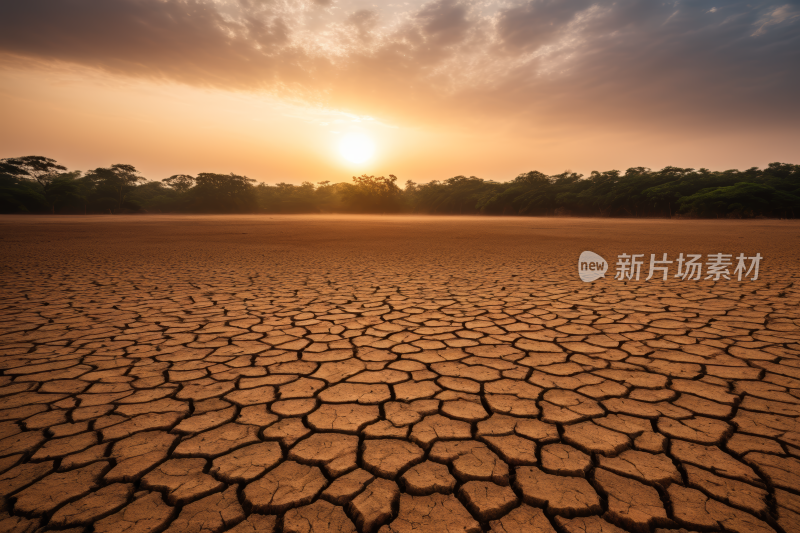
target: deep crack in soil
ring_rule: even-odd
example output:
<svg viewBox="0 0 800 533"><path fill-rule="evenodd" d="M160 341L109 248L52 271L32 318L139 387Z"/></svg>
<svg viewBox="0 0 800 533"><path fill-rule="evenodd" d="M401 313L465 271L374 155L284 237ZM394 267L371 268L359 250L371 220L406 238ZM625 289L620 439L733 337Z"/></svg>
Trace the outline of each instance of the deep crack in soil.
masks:
<svg viewBox="0 0 800 533"><path fill-rule="evenodd" d="M685 530L800 532L800 294L797 290L800 224L784 221L713 221L301 216L0 217L3 248L0 265L0 531L251 532L595 532ZM759 253L764 257L758 281L615 281L613 267L617 254ZM604 280L584 284L577 277L577 257L584 249L599 253L612 265Z"/></svg>

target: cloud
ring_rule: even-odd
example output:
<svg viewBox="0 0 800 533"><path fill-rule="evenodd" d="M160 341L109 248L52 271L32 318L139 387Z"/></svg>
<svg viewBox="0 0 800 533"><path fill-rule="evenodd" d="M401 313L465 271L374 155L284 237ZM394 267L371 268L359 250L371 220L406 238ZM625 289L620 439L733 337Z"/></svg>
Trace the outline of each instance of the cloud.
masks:
<svg viewBox="0 0 800 533"><path fill-rule="evenodd" d="M460 121L480 124L488 120L504 120L521 129L624 127L657 123L663 127L744 122L796 122L800 114L793 91L800 79L800 33L796 32L797 2L778 6L755 2L612 0L439 1L367 8L348 1L197 0L0 0L0 61L14 58L41 63L75 64L125 76L160 79L235 90L256 90L354 113L408 121Z"/></svg>
<svg viewBox="0 0 800 533"><path fill-rule="evenodd" d="M497 27L498 37L506 48L516 52L535 49L558 40L568 24L576 18L578 14L591 6L591 2L587 0L532 0L523 4L499 12Z"/></svg>
<svg viewBox="0 0 800 533"><path fill-rule="evenodd" d="M370 41L372 38L371 32L375 29L379 21L379 16L375 11L364 9L360 9L347 18L347 22L353 26L357 30L359 37L362 41Z"/></svg>
<svg viewBox="0 0 800 533"><path fill-rule="evenodd" d="M468 10L466 5L455 0L439 0L426 5L415 15L414 19L427 47L441 47L454 45L461 42L465 39L472 24L467 17Z"/></svg>
<svg viewBox="0 0 800 533"><path fill-rule="evenodd" d="M755 37L762 35L767 32L769 26L778 25L787 22L792 22L800 17L800 13L790 5L786 4L775 8L768 11L758 19L755 23L757 27L756 31L751 35Z"/></svg>

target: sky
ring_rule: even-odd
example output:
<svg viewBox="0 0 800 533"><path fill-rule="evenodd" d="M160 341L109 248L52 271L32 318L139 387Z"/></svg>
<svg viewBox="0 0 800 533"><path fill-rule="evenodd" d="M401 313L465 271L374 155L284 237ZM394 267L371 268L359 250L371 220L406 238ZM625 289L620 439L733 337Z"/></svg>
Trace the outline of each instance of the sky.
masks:
<svg viewBox="0 0 800 533"><path fill-rule="evenodd" d="M463 175L505 181L531 169L553 174L569 170L581 173L642 166L654 169L673 166L718 170L767 166L771 162L800 163L800 0L754 1L562 0L449 0L390 2L341 0L0 0L0 158L33 155L50 156L71 169L86 170L118 163L133 164L150 180L203 172L237 173L268 183L342 181L359 174L396 175L399 181L423 182Z"/></svg>

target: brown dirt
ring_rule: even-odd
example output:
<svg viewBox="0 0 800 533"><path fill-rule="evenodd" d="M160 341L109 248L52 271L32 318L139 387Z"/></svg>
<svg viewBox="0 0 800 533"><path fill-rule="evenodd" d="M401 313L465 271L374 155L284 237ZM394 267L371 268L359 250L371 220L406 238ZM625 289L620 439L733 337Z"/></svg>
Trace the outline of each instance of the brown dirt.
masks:
<svg viewBox="0 0 800 533"><path fill-rule="evenodd" d="M664 529L800 532L800 404L800 224L793 221L694 221L539 218L267 216L0 217L0 532L74 528L78 531L301 531L305 532L652 531ZM650 253L675 259L678 253L763 255L758 281L654 279L646 281ZM577 276L577 256L586 249L598 253L611 264L605 279L585 284ZM645 253L642 281L613 280L617 254Z"/></svg>

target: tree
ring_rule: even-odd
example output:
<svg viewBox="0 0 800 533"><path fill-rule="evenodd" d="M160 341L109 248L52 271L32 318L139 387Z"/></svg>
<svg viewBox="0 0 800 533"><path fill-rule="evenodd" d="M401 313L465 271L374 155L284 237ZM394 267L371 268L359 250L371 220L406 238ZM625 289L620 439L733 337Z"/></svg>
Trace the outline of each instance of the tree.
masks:
<svg viewBox="0 0 800 533"><path fill-rule="evenodd" d="M146 181L132 165L122 164L115 164L108 168L98 168L91 172L93 176L97 181L99 185L112 189L115 193L118 211L122 209L125 200L129 192L138 185Z"/></svg>
<svg viewBox="0 0 800 533"><path fill-rule="evenodd" d="M181 194L187 193L189 189L195 185L195 178L189 175L178 174L162 180L165 184Z"/></svg>
<svg viewBox="0 0 800 533"><path fill-rule="evenodd" d="M257 203L254 184L255 180L232 173L228 175L212 173L199 173L195 179L195 185L190 191L192 198L192 206L195 210L210 212L246 212L255 211Z"/></svg>
<svg viewBox="0 0 800 533"><path fill-rule="evenodd" d="M165 185L163 181L150 181L136 187L131 193L128 200L131 204L135 204L139 206L146 212L167 212L174 211L180 207L188 199L176 191L176 190Z"/></svg>
<svg viewBox="0 0 800 533"><path fill-rule="evenodd" d="M26 177L37 182L41 189L41 193L51 210L51 213L55 213L55 204L52 198L51 189L55 180L60 176L60 171L67 171L66 167L59 164L53 159L41 156L26 156L17 158L8 158L0 160L0 172L15 176Z"/></svg>
<svg viewBox="0 0 800 533"><path fill-rule="evenodd" d="M88 207L91 195L95 192L96 186L95 178L91 173L73 180L77 188L77 195L79 202L83 208L84 215L86 215L88 211Z"/></svg>
<svg viewBox="0 0 800 533"><path fill-rule="evenodd" d="M82 176L77 172L68 172L53 159L37 156L0 159L0 212L15 213L71 212L82 205L82 212L118 212L121 208L150 212L209 212L332 213L337 212L370 213L406 212L423 213L549 216L553 215L659 217L680 213L694 217L770 217L795 218L800 215L800 164L770 163L768 167L718 171L675 167L667 167L655 171L645 167L632 167L624 171L593 172L589 177L569 171L553 175L535 171L526 172L509 181L500 182L462 175L421 184L409 180L401 190L395 176L354 176L351 183L339 182L257 184L246 176L205 173L194 176L177 174L161 181L147 181L130 165L119 164L97 169Z"/></svg>
<svg viewBox="0 0 800 533"><path fill-rule="evenodd" d="M44 195L48 204L51 208L51 212L55 214L55 209L58 204L71 203L80 203L82 199L80 186L77 179L80 175L79 171L61 174L53 179Z"/></svg>
<svg viewBox="0 0 800 533"><path fill-rule="evenodd" d="M399 207L399 198L401 191L396 183L397 177L390 174L388 178L363 175L359 177L353 176L353 183L343 190L344 201L352 211L361 212L385 212L396 211Z"/></svg>
<svg viewBox="0 0 800 533"><path fill-rule="evenodd" d="M704 189L690 196L684 197L679 200L682 212L698 216L722 216L740 218L760 215L770 215L777 211L785 216L787 212L800 211L800 197L777 190L771 186L754 183L740 182L730 186Z"/></svg>

